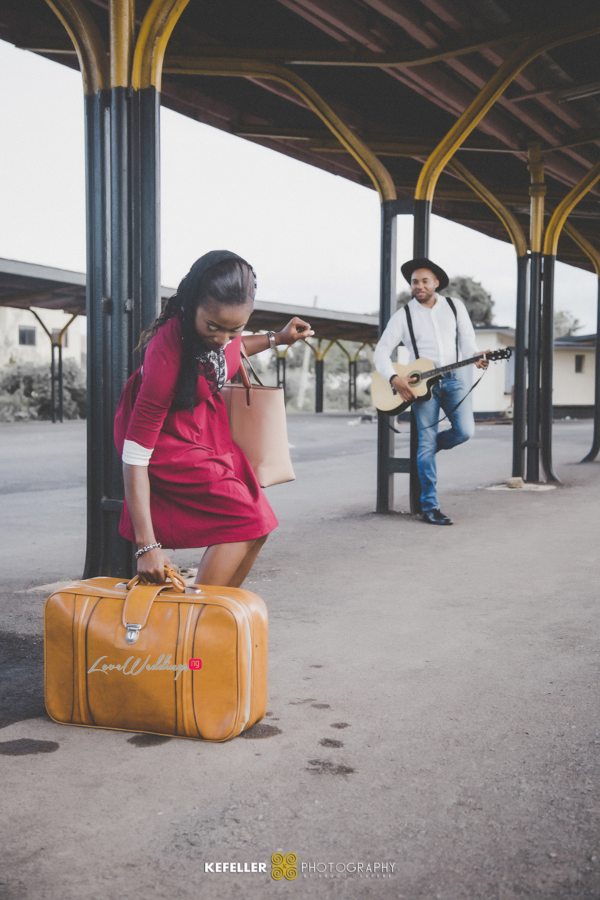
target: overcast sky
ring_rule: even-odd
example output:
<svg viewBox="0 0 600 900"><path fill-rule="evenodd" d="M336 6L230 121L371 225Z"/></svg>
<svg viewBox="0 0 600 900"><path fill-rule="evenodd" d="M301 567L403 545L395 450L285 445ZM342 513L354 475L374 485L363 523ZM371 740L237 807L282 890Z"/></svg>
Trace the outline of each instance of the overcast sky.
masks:
<svg viewBox="0 0 600 900"><path fill-rule="evenodd" d="M379 258L379 201L375 192L164 109L162 113L162 284L175 287L197 257L211 249L229 248L250 260L258 274L258 296L265 300L312 306L315 295L321 308L366 313L378 308ZM0 79L5 89L0 93L0 172L3 214L0 220L0 256L81 271L85 268L83 104L80 74L76 72L0 41ZM452 275L470 275L483 284L495 301L495 323L513 326L516 267L513 246L433 216L430 255ZM581 333L596 331L596 278L592 274L558 263L557 270L556 308L573 312L585 325ZM412 256L412 218L399 218L398 263Z"/></svg>

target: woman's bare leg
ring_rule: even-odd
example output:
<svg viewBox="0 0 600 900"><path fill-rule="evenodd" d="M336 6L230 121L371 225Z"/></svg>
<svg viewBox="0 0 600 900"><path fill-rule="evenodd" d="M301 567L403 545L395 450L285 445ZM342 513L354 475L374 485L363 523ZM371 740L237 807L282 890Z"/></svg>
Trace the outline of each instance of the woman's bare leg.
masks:
<svg viewBox="0 0 600 900"><path fill-rule="evenodd" d="M225 586L229 585L245 557L252 549L254 541L245 541L243 542L216 544L207 548L199 566L196 583L199 584Z"/></svg>
<svg viewBox="0 0 600 900"><path fill-rule="evenodd" d="M267 539L268 535L255 540L236 571L230 581L228 586L236 587L240 587L248 575L259 553Z"/></svg>
<svg viewBox="0 0 600 900"><path fill-rule="evenodd" d="M198 584L240 587L250 571L267 537L266 535L253 541L220 544L211 546L206 550L199 567L196 582Z"/></svg>

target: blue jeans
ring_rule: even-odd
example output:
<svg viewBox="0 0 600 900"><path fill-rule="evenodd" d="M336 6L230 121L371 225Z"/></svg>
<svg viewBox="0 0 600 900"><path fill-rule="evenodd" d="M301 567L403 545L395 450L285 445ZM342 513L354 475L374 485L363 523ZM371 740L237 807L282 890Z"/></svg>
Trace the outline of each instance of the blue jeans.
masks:
<svg viewBox="0 0 600 900"><path fill-rule="evenodd" d="M471 373L464 370L455 370L444 375L440 383L433 388L431 401L417 401L412 405L418 426L419 442L417 457L417 464L421 487L421 501L424 512L438 508L436 454L438 450L447 450L470 439L474 433L474 420L472 408L472 395L468 396L454 412L452 412L471 386ZM438 433L438 420L447 413L452 428Z"/></svg>

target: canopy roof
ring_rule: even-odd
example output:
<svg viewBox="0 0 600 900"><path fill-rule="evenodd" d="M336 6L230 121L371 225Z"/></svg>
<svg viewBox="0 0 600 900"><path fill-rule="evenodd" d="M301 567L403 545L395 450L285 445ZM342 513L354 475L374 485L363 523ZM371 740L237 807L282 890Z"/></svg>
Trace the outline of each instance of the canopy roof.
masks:
<svg viewBox="0 0 600 900"><path fill-rule="evenodd" d="M162 85L162 103L176 111L359 183L371 185L361 168L302 101L284 85L252 76L241 78L182 74L183 60L231 57L277 62L302 76L379 156L392 175L400 198L412 198L423 161L510 53L528 38L563 22L571 28L575 19L598 13L598 0L468 0L190 0L174 31L169 44ZM600 157L600 34L560 45L536 58L513 81L457 153L457 159L514 212L527 232L529 204L526 144L541 141L545 154L548 208L552 208ZM0 37L72 67L79 65L66 34L45 0L0 0ZM447 171L439 179L432 211L504 241L509 237L495 214L455 175ZM598 247L600 243L599 189L593 189L576 207L571 218L579 231ZM566 234L560 241L559 259L589 269L592 264ZM107 0L83 0L108 44ZM149 5L145 0L136 0L138 23Z"/></svg>
<svg viewBox="0 0 600 900"><path fill-rule="evenodd" d="M86 275L82 273L12 260L0 259L0 305L19 309L40 308L62 310L68 314L86 315ZM378 317L315 309L257 300L248 325L248 331L281 330L293 315L298 315L313 324L317 339L354 341L364 343L375 343L378 338ZM162 286L161 296L164 301L173 294L176 289Z"/></svg>

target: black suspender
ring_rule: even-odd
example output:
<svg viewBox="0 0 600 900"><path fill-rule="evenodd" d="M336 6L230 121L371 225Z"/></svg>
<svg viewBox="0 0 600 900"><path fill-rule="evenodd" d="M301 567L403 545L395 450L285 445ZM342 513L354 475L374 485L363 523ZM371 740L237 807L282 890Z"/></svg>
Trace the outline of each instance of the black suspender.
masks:
<svg viewBox="0 0 600 900"><path fill-rule="evenodd" d="M419 358L419 354L414 332L411 313L408 304L404 306L408 327L413 349L415 355L415 359ZM458 333L458 323L456 306L455 305L451 298L446 297L447 302L451 309L454 315L456 324L455 330L456 334L455 338L456 354L456 361L459 362Z"/></svg>
<svg viewBox="0 0 600 900"><path fill-rule="evenodd" d="M454 303L451 298L447 297L444 299L446 299L454 315L455 319L455 327L456 335L455 339L456 351L456 361L459 361L458 336L458 326L457 311Z"/></svg>
<svg viewBox="0 0 600 900"><path fill-rule="evenodd" d="M407 323L415 357L415 359L419 358L419 354L414 332L411 313L407 304L404 308L406 315Z"/></svg>

